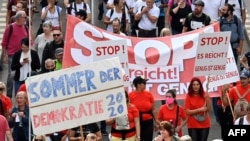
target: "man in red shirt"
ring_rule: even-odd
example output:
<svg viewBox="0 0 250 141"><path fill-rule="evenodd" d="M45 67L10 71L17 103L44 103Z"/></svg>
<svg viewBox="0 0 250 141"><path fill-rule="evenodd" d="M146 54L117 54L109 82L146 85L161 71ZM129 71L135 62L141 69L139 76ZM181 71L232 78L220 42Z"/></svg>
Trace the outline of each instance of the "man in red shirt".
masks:
<svg viewBox="0 0 250 141"><path fill-rule="evenodd" d="M29 37L29 29L25 26L27 18L25 11L18 11L15 16L15 22L7 26L4 33L2 43L3 55L3 59L4 63L9 64L8 67L7 89L7 96L12 97L13 85L13 79L11 74L11 70L10 65L11 67L12 59L14 54L21 49L21 40L25 37Z"/></svg>

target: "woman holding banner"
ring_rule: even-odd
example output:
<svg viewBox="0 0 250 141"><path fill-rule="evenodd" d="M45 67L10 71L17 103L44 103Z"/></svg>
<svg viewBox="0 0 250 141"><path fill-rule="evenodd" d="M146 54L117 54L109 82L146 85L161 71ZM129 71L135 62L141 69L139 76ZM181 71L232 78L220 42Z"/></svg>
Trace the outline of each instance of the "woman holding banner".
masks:
<svg viewBox="0 0 250 141"><path fill-rule="evenodd" d="M14 141L28 141L29 139L29 112L28 101L27 94L23 91L21 91L17 93L16 98L16 102L17 106L12 109L11 115L12 121L14 125L13 130L13 135Z"/></svg>
<svg viewBox="0 0 250 141"><path fill-rule="evenodd" d="M192 78L192 79L188 88L188 92L185 99L185 104L186 114L189 116L187 122L188 132L191 137L193 141L207 141L208 136L210 127L211 125L210 121L210 117L208 113L211 109L211 100L208 94L208 92L205 92L202 86L201 80L196 77ZM208 82L207 84L207 91L208 89Z"/></svg>
<svg viewBox="0 0 250 141"><path fill-rule="evenodd" d="M129 102L128 93L125 91L127 106L128 114L123 116L106 120L106 122L108 125L112 125L111 130L111 141L124 141L122 140L131 141L140 141L140 138L138 138L140 135L140 129L139 116L139 112L137 108Z"/></svg>

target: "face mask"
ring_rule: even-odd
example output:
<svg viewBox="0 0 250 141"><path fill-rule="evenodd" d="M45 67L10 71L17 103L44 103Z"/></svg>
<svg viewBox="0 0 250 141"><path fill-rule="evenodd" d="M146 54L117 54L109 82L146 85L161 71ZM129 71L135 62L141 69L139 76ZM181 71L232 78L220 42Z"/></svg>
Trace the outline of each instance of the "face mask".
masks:
<svg viewBox="0 0 250 141"><path fill-rule="evenodd" d="M167 105L168 104L172 104L174 102L174 98L171 98L167 97L166 100Z"/></svg>

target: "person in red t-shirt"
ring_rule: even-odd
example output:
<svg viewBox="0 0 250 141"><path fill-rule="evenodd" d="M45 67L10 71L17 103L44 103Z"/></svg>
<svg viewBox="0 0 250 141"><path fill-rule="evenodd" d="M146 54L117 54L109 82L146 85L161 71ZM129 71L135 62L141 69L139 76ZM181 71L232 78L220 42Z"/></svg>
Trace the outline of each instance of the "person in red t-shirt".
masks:
<svg viewBox="0 0 250 141"><path fill-rule="evenodd" d="M210 121L210 117L208 113L211 109L211 100L207 92L205 92L202 86L201 80L196 77L192 78L192 79L188 88L188 92L185 99L185 107L186 113L189 117L187 121L188 132L190 136L191 136L193 141L207 141L208 136L211 125ZM208 83L207 85L207 91L208 89Z"/></svg>
<svg viewBox="0 0 250 141"><path fill-rule="evenodd" d="M7 121L5 117L1 115L0 116L0 126L1 124L0 133L0 139L1 141L5 141L6 137L7 137L8 141L13 141L13 139L9 126Z"/></svg>
<svg viewBox="0 0 250 141"><path fill-rule="evenodd" d="M159 121L157 119L157 112L155 108L155 103L153 95L148 91L145 90L146 86L146 82L149 80L147 79L142 78L144 77L138 76L133 80L133 85L134 85L136 89L133 91L129 93L129 97L131 104L135 105L139 111L140 115L140 129L144 129L143 130L141 130L141 136L136 137L144 141L152 141L153 137L154 124L153 119L157 120L156 121L156 124L159 125Z"/></svg>
<svg viewBox="0 0 250 141"><path fill-rule="evenodd" d="M7 119L8 121L9 119L10 114L12 107L12 103L10 98L6 96L6 85L2 82L0 82L0 98L2 103L2 107L0 112L2 116L3 114Z"/></svg>
<svg viewBox="0 0 250 141"><path fill-rule="evenodd" d="M167 91L166 96L166 104L162 105L160 108L158 115L158 120L161 121L173 121L171 122L175 128L175 133L178 133L178 136L181 137L182 135L182 128L186 123L187 121L186 114L182 106L178 105L177 101L176 100L176 91L175 89L171 89Z"/></svg>
<svg viewBox="0 0 250 141"><path fill-rule="evenodd" d="M138 138L140 135L140 127L139 116L139 112L137 108L132 104L129 102L128 93L125 91L127 106L128 114L123 116L106 120L106 122L108 125L112 125L111 130L111 141L121 141L125 140L130 141L140 141L140 139Z"/></svg>

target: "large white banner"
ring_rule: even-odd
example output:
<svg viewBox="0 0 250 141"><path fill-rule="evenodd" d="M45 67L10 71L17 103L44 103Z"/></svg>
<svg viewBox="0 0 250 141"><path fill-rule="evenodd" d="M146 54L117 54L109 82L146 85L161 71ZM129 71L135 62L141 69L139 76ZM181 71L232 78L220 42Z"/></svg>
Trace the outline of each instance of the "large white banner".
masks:
<svg viewBox="0 0 250 141"><path fill-rule="evenodd" d="M75 127L82 125L99 121L127 114L126 101L122 76L122 68L119 59L118 57L95 62L90 64L82 65L48 73L34 76L25 81L28 92L30 104L30 113L34 134L41 135L55 132Z"/></svg>

